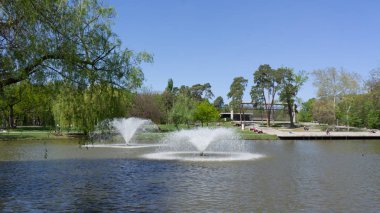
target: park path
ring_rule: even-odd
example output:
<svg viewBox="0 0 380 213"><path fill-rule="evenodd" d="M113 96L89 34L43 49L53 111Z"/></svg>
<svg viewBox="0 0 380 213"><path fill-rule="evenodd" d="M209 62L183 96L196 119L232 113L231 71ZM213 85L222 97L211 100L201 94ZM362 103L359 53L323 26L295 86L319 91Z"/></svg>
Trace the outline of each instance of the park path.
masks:
<svg viewBox="0 0 380 213"><path fill-rule="evenodd" d="M301 138L324 137L328 137L332 138L337 137L360 138L358 137L365 138L376 138L380 137L380 131L376 131L375 133L368 132L370 131L364 132L366 131L360 132L333 132L333 131L328 134L326 132L322 131L292 131L291 129L287 129L281 130L273 128L265 127L261 127L260 129L265 133L267 134L276 135L280 138L287 138L285 137L293 138L297 138L297 137Z"/></svg>

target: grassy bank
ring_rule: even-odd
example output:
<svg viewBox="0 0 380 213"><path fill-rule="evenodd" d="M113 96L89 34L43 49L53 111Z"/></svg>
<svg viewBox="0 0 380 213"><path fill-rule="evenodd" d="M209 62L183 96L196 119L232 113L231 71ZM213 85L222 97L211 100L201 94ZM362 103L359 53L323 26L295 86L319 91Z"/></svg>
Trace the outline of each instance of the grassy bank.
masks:
<svg viewBox="0 0 380 213"><path fill-rule="evenodd" d="M38 127L22 127L20 128L14 129L4 132L5 131L0 132L0 140L47 140L64 139L81 138L85 138L86 136L77 133L69 132L56 133L55 131L46 128ZM146 133L141 133L136 135L136 140L141 140L152 141L159 140L165 137L168 133L177 131L177 128L173 125L159 125L160 132ZM240 135L241 139L248 140L274 140L278 139L276 135L261 134L253 133L255 132L237 130ZM187 125L180 125L179 128L182 129L189 129ZM226 125L225 127L230 128L237 128L230 126ZM215 123L214 125L209 125L209 127L216 127ZM194 126L190 126L190 129L195 127Z"/></svg>
<svg viewBox="0 0 380 213"><path fill-rule="evenodd" d="M242 139L247 140L278 140L279 138L275 135L263 134L259 134L247 131L241 131L239 132Z"/></svg>
<svg viewBox="0 0 380 213"><path fill-rule="evenodd" d="M4 130L0 130L0 140L45 140L66 139L71 139L75 137L84 137L83 135L71 132L55 132L55 131L45 127L38 127L32 126L34 127L18 127L15 129Z"/></svg>

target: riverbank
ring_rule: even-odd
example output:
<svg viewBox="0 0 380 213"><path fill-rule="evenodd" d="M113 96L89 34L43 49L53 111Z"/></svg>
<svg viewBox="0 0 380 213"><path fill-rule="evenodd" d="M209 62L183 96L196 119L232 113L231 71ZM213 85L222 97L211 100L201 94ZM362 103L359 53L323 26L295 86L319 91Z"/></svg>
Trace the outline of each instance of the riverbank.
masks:
<svg viewBox="0 0 380 213"><path fill-rule="evenodd" d="M285 129L262 127L261 129L264 133L272 135L276 135L279 139L286 140L323 140L346 139L380 139L380 131L373 130L371 131L355 131L357 132L349 131L329 131L313 130L304 130L303 128L289 129Z"/></svg>
<svg viewBox="0 0 380 213"><path fill-rule="evenodd" d="M84 139L88 136L82 134L70 132L56 133L54 131L40 130L31 130L27 131L4 131L0 132L0 140L4 141L19 140L65 140L65 139L69 140L75 138L80 138ZM241 139L246 140L275 140L280 139L276 135L272 134L259 134L249 131L241 131L240 129L239 134ZM136 137L137 140L160 140L172 131L164 131L166 132L143 133L137 134Z"/></svg>
<svg viewBox="0 0 380 213"><path fill-rule="evenodd" d="M74 134L66 133L61 133L57 134L53 132L47 131L42 131L37 130L33 131L13 131L1 132L0 135L0 140L49 140L53 140L60 139L58 140L66 139L81 138L85 136L83 135Z"/></svg>
<svg viewBox="0 0 380 213"><path fill-rule="evenodd" d="M370 132L372 131L330 131L328 134L324 131L318 128L312 128L309 130L305 130L302 128L289 129L285 128L279 128L257 127L264 133L255 133L254 131L250 131L248 126L245 130L241 130L240 127L228 126L221 125L224 127L229 128L236 128L241 139L246 140L312 140L317 139L322 140L345 139L380 139L380 131ZM85 139L88 137L83 134L75 132L57 132L50 130L39 128L19 128L11 131L0 130L0 140L6 141L17 140L65 140L65 139L69 140L74 138ZM176 127L169 125L160 125L160 131L158 132L140 133L135 136L137 140L147 140L152 141L161 139L171 132L177 131ZM184 129L188 129L185 126Z"/></svg>

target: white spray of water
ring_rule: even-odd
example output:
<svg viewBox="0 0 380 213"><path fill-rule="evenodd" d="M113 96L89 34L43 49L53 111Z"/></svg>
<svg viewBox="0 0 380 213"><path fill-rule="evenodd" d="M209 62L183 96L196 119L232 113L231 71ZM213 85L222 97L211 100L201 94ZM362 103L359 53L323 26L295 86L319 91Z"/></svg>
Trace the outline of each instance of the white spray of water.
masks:
<svg viewBox="0 0 380 213"><path fill-rule="evenodd" d="M223 161L242 161L259 159L265 157L265 155L257 154L246 152L245 146L245 142L239 139L239 136L234 129L226 128L196 128L198 129L187 130L183 130L176 132L170 134L162 140L163 145L158 148L156 152L146 154L142 156L148 159L161 160L198 161L212 162Z"/></svg>
<svg viewBox="0 0 380 213"><path fill-rule="evenodd" d="M183 130L169 134L169 135L162 140L165 145L160 151L188 151L196 149L197 151L202 152L206 151L206 149L211 149L211 151L239 151L241 147L241 143L237 140L238 136L233 129L225 128L196 128L198 129ZM233 148L232 150L229 148Z"/></svg>
<svg viewBox="0 0 380 213"><path fill-rule="evenodd" d="M137 130L141 129L144 125L148 125L152 124L152 121L144 119L132 117L128 118L123 118L115 119L109 123L122 135L122 136L126 144L129 144L131 140L136 133Z"/></svg>

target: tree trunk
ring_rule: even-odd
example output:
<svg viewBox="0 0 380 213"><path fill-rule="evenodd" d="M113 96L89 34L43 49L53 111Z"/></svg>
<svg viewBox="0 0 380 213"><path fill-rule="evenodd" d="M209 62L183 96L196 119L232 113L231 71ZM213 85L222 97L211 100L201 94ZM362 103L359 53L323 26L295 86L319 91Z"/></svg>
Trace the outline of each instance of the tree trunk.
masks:
<svg viewBox="0 0 380 213"><path fill-rule="evenodd" d="M336 125L337 125L336 120L336 97L334 94L333 101L333 111L334 109L333 113L334 117L334 122L332 122Z"/></svg>
<svg viewBox="0 0 380 213"><path fill-rule="evenodd" d="M11 128L15 128L14 121L14 114L13 105L9 105L9 127Z"/></svg>
<svg viewBox="0 0 380 213"><path fill-rule="evenodd" d="M293 121L293 107L289 102L289 100L287 104L288 110L288 112L290 120L290 128L295 128L295 125Z"/></svg>
<svg viewBox="0 0 380 213"><path fill-rule="evenodd" d="M267 127L270 127L270 123L271 109L270 108L266 110L267 112Z"/></svg>
<svg viewBox="0 0 380 213"><path fill-rule="evenodd" d="M242 108L240 103L240 114L239 112L240 116L240 125L242 125Z"/></svg>

